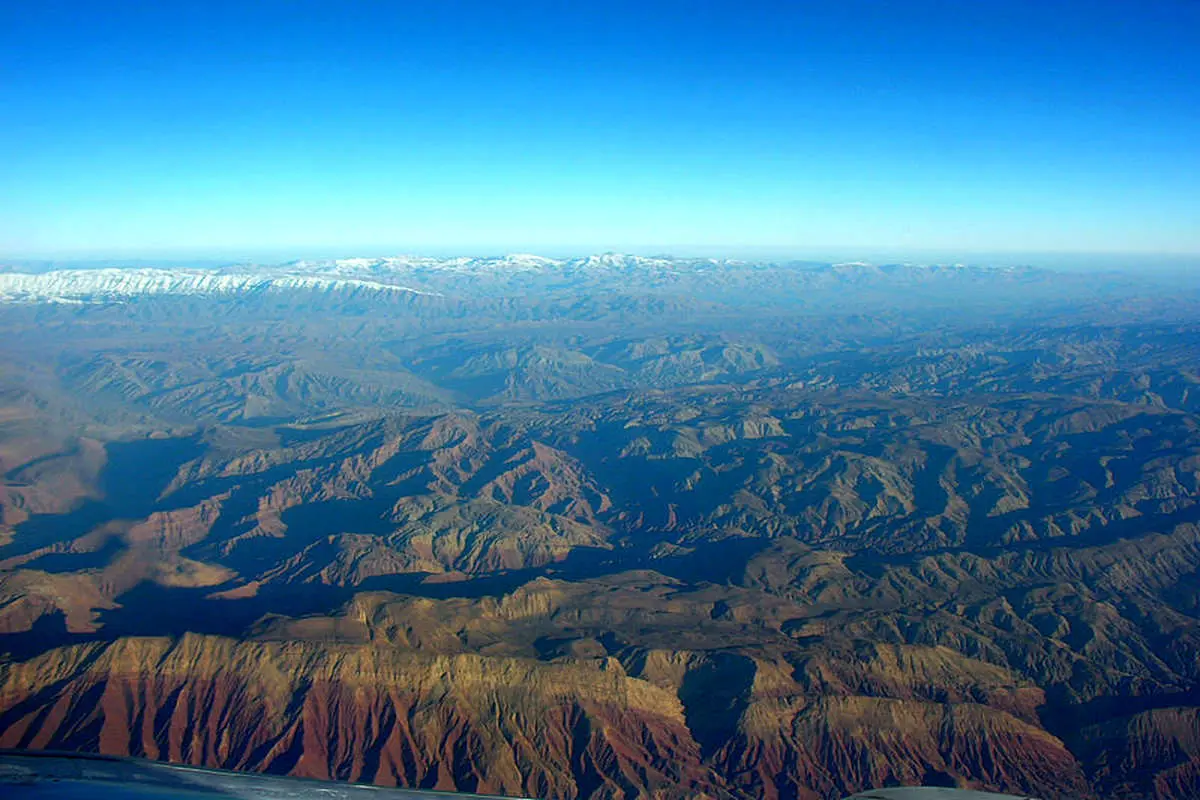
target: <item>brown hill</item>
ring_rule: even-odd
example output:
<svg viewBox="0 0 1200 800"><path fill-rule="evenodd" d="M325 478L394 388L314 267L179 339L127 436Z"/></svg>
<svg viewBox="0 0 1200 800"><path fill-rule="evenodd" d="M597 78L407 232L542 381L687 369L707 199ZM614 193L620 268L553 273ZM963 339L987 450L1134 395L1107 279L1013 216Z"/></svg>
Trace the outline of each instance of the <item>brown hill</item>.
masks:
<svg viewBox="0 0 1200 800"><path fill-rule="evenodd" d="M238 642L188 635L180 640L134 639L54 650L27 662L0 666L0 744L7 746L95 750L231 768L415 786L549 797L617 797L633 791L662 797L754 795L818 797L874 785L890 776L910 779L936 773L965 780L982 754L995 754L981 785L1037 791L1052 796L1081 788L1077 766L1060 742L1036 727L990 707L845 696L806 700L777 668L750 665L749 694L741 699L732 740L717 750L711 748L712 720L691 712L673 691L627 675L615 660L553 663L474 655L430 656L367 645ZM694 702L699 680L711 686L745 670L720 657L687 670L678 693ZM728 788L720 773L734 777Z"/></svg>

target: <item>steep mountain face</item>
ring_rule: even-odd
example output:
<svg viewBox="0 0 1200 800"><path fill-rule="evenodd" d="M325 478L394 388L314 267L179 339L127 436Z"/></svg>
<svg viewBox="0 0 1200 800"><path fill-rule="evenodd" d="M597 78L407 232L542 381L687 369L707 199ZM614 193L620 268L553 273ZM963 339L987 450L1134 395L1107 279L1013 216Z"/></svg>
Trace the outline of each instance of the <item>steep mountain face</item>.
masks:
<svg viewBox="0 0 1200 800"><path fill-rule="evenodd" d="M86 748L188 763L287 773L307 777L552 798L646 790L677 798L721 791L713 775L700 764L676 697L651 685L615 672L468 656L426 658L373 648L263 644L186 636L182 640L138 639L54 651L5 674L0 694L7 701L17 691L52 689L58 698L52 707L4 703L2 745L62 749Z"/></svg>
<svg viewBox="0 0 1200 800"><path fill-rule="evenodd" d="M1143 712L1112 722L1087 728L1080 733L1081 749L1093 756L1097 763L1097 775L1112 783L1116 792L1132 795L1143 794L1170 797L1185 797L1193 795L1200 782L1200 749L1198 739L1200 728L1196 707L1188 708L1161 708Z"/></svg>
<svg viewBox="0 0 1200 800"><path fill-rule="evenodd" d="M1200 336L1197 288L1026 269L749 263L608 255L574 259L353 259L202 271L99 270L0 277L0 746L83 749L299 775L558 798L658 796L829 798L880 785L922 783L971 786L1048 797L1194 798L1200 689Z"/></svg>

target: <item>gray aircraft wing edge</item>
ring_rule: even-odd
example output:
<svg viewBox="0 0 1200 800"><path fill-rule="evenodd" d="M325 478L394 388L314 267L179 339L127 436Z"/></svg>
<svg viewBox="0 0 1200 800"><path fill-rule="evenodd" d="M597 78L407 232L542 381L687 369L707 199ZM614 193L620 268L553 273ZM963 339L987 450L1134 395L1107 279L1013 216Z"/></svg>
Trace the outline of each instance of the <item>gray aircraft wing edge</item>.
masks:
<svg viewBox="0 0 1200 800"><path fill-rule="evenodd" d="M248 773L164 763L137 758L51 751L0 750L0 795L7 800L173 800L359 800L444 800L457 799L499 800L495 797L465 793L382 787ZM1028 797L955 789L926 787L896 787L859 792L845 800L1036 800Z"/></svg>
<svg viewBox="0 0 1200 800"><path fill-rule="evenodd" d="M1038 800L1026 795L1013 795L963 789L934 787L893 787L880 789L869 790L852 795L844 800Z"/></svg>
<svg viewBox="0 0 1200 800"><path fill-rule="evenodd" d="M7 800L86 800L91 797L106 800L290 800L449 800L453 798L496 800L487 796L465 793L383 787L249 773L171 764L136 758L50 751L0 750L0 795Z"/></svg>

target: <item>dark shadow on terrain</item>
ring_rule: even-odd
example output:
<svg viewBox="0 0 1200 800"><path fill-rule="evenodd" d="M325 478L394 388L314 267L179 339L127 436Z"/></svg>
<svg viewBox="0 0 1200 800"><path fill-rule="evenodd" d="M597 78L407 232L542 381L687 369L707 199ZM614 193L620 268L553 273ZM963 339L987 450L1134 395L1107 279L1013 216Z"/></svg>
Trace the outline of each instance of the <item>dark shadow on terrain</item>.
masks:
<svg viewBox="0 0 1200 800"><path fill-rule="evenodd" d="M684 712L687 725L700 745L702 757L707 758L728 741L730 732L736 729L737 723L748 706L750 693L756 671L754 661L748 657L726 653L717 653L709 662L698 668L687 672L679 690L679 697L684 706Z"/></svg>
<svg viewBox="0 0 1200 800"><path fill-rule="evenodd" d="M28 660L47 650L64 645L85 641L86 634L73 634L67 631L64 612L58 611L41 617L35 621L30 630L25 632L0 635L0 663L6 657L16 661Z"/></svg>
<svg viewBox="0 0 1200 800"><path fill-rule="evenodd" d="M648 548L635 556L629 565L615 571L627 569L649 569L687 583L705 582L719 584L737 583L744 573L748 562L773 544L773 539L754 537L731 537L722 540L694 543L692 552L675 555L654 557L649 554Z"/></svg>
<svg viewBox="0 0 1200 800"><path fill-rule="evenodd" d="M71 512L64 514L38 514L16 526L13 542L0 547L0 559L23 555L45 547L75 539L112 520L145 517L154 510L158 497L175 476L180 466L204 452L198 436L184 438L152 439L109 443L106 447L108 460L102 474L101 487L104 499L87 501Z"/></svg>
<svg viewBox="0 0 1200 800"><path fill-rule="evenodd" d="M1200 707L1200 686L1189 691L1161 694L1126 696L1102 696L1082 704L1071 704L1062 697L1063 692L1048 691L1047 702L1040 715L1042 722L1050 732L1069 741L1073 735L1085 727L1109 720L1130 717L1140 713L1157 709L1181 707Z"/></svg>
<svg viewBox="0 0 1200 800"><path fill-rule="evenodd" d="M285 511L281 519L287 527L285 537L259 536L238 541L226 554L218 556L214 559L244 575L256 575L288 559L312 545L335 535L352 533L382 536L392 531L393 526L384 518L391 503L377 499L359 500L343 500L339 499L312 503ZM212 543L206 541L188 551L201 551Z"/></svg>
<svg viewBox="0 0 1200 800"><path fill-rule="evenodd" d="M67 542L82 536L102 524L120 517L106 501L88 500L72 511L64 514L38 514L15 526L14 537L10 543L0 546L0 558L8 558L23 555L51 545Z"/></svg>
<svg viewBox="0 0 1200 800"><path fill-rule="evenodd" d="M100 569L108 564L125 547L118 537L108 538L101 547L93 551L77 552L48 553L24 563L22 569L38 570L54 574L70 573L91 569Z"/></svg>
<svg viewBox="0 0 1200 800"><path fill-rule="evenodd" d="M1109 545L1122 540L1134 540L1154 534L1169 534L1178 525L1189 523L1200 523L1200 504L1168 514L1146 515L1108 522L1104 525L1098 525L1081 534L996 545L996 536L1013 523L1016 518L1010 515L972 520L971 524L976 526L967 538L988 543L979 545L925 549L899 554L883 553L870 549L863 549L846 558L845 563L852 570L879 579L887 566L909 566L922 559L940 555L969 553L985 558L994 558L1001 555L1027 552L1045 553L1058 549L1072 550Z"/></svg>
<svg viewBox="0 0 1200 800"><path fill-rule="evenodd" d="M103 486L107 504L122 511L122 516L135 516L148 514L154 508L157 498L175 477L180 467L188 461L203 456L205 449L197 436L183 438L151 439L112 443L106 446L109 461L104 473Z"/></svg>
<svg viewBox="0 0 1200 800"><path fill-rule="evenodd" d="M577 548L564 560L536 568L496 572L461 581L425 584L425 572L372 577L354 586L336 586L317 583L263 585L255 596L236 599L211 598L212 593L228 587L173 588L145 582L115 598L121 607L99 612L100 629L92 633L68 633L59 615L43 617L27 632L0 635L0 651L22 659L55 647L90 641L111 641L124 636L178 636L188 632L235 637L241 636L266 615L297 617L333 613L359 592L384 591L433 599L494 597L506 594L539 577L578 582L635 569L650 569L685 582L725 582L734 578L749 559L770 543L762 539L731 539L699 545L692 555L664 558L651 558L649 545L616 551L602 548ZM91 554L53 556L57 559L82 558Z"/></svg>

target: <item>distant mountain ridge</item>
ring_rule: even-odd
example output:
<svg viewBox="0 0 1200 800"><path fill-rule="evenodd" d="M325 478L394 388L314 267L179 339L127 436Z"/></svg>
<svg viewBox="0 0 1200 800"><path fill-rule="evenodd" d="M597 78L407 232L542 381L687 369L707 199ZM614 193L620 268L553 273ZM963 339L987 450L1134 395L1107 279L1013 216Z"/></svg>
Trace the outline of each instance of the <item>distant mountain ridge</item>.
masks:
<svg viewBox="0 0 1200 800"><path fill-rule="evenodd" d="M1029 268L895 264L878 266L860 262L828 264L777 263L716 259L653 257L607 253L559 260L530 254L511 254L499 257L465 257L443 258L412 256L293 261L277 265L240 265L209 269L132 267L0 273L0 302L60 302L110 300L156 295L209 296L217 297L264 292L317 292L347 294L438 293L421 283L485 278L503 283L515 280L576 279L595 281L622 281L625 288L653 288L693 281L729 281L732 288L739 288L747 276L769 272L777 280L814 286L878 281L888 283L970 277L977 280L1038 276L1043 272Z"/></svg>
<svg viewBox="0 0 1200 800"><path fill-rule="evenodd" d="M1200 292L1195 283L1128 274L944 265L772 262L608 255L573 258L355 258L270 265L100 264L0 274L0 746L98 751L289 774L572 800L624 797L833 800L870 787L919 783L970 786L1050 799L1192 800L1200 778Z"/></svg>
<svg viewBox="0 0 1200 800"><path fill-rule="evenodd" d="M121 298L152 295L211 295L215 296L267 291L308 291L347 292L362 291L423 293L406 287L343 278L268 272L257 274L230 274L214 271L155 269L133 269L68 270L36 274L0 274L0 301L48 301L85 300L91 298Z"/></svg>

